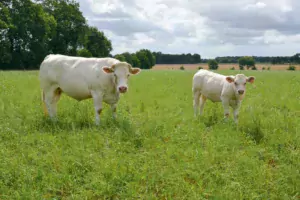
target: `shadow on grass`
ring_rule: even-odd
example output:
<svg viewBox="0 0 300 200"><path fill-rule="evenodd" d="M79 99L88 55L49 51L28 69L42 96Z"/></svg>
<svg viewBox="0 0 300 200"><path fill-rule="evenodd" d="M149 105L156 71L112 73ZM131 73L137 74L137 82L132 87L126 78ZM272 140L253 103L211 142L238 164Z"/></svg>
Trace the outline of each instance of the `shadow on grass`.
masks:
<svg viewBox="0 0 300 200"><path fill-rule="evenodd" d="M94 132L95 130L100 132L109 130L112 132L119 130L127 135L132 135L135 131L134 126L130 123L130 119L120 116L116 120L109 116L105 115L100 118L101 120L100 125L97 126L94 119L92 119L85 117L80 118L76 118L68 117L70 118L61 117L55 121L50 119L49 117L42 117L36 121L33 128L40 132L51 133L70 132L83 131Z"/></svg>

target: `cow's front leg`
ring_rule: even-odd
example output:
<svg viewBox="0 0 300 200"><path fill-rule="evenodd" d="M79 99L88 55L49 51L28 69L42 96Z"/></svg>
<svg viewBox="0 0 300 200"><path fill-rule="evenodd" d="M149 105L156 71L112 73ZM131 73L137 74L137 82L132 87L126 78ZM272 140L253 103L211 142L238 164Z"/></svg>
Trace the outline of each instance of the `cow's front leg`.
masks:
<svg viewBox="0 0 300 200"><path fill-rule="evenodd" d="M231 107L233 107L234 119L235 123L237 124L238 123L239 111L241 103L242 102L236 102L236 104Z"/></svg>
<svg viewBox="0 0 300 200"><path fill-rule="evenodd" d="M96 125L100 125L100 115L102 111L102 99L103 101L102 95L101 93L93 92L91 92L94 103L95 115L95 123Z"/></svg>
<svg viewBox="0 0 300 200"><path fill-rule="evenodd" d="M111 104L112 114L113 119L116 119L116 112L117 104Z"/></svg>
<svg viewBox="0 0 300 200"><path fill-rule="evenodd" d="M224 97L222 97L221 100L222 100L222 104L224 109L224 118L228 119L230 110L230 103L228 98Z"/></svg>

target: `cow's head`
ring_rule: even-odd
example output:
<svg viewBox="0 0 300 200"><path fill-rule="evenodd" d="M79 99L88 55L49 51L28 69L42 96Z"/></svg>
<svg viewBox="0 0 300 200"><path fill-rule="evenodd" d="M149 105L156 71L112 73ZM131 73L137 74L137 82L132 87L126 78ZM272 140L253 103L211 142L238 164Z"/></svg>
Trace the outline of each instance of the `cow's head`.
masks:
<svg viewBox="0 0 300 200"><path fill-rule="evenodd" d="M234 76L227 76L226 79L229 83L233 83L233 85L236 95L243 95L245 92L246 88L245 86L247 82L253 83L255 79L256 78L252 76L248 77L243 74L238 74Z"/></svg>
<svg viewBox="0 0 300 200"><path fill-rule="evenodd" d="M139 68L134 68L129 64L126 62L120 62L108 67L103 67L103 71L106 73L115 75L114 76L114 83L116 84L116 88L120 93L124 93L127 92L128 88L128 84L127 84L129 76L132 74L134 75L139 73L142 70Z"/></svg>

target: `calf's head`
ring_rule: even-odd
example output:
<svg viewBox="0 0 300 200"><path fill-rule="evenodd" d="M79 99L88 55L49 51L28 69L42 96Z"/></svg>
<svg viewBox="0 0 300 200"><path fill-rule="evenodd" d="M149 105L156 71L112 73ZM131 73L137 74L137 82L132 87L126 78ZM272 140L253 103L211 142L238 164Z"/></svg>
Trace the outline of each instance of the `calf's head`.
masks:
<svg viewBox="0 0 300 200"><path fill-rule="evenodd" d="M113 79L116 86L116 90L120 92L120 93L124 93L128 91L128 84L127 84L129 76L132 74L133 75L137 74L142 70L139 68L134 68L129 64L126 62L120 62L108 67L103 67L103 71L106 73L115 75L114 76Z"/></svg>
<svg viewBox="0 0 300 200"><path fill-rule="evenodd" d="M229 83L233 83L233 87L236 95L243 95L245 93L246 87L245 87L247 82L253 83L255 79L256 78L252 76L248 77L243 74L238 74L234 76L227 76L226 79Z"/></svg>

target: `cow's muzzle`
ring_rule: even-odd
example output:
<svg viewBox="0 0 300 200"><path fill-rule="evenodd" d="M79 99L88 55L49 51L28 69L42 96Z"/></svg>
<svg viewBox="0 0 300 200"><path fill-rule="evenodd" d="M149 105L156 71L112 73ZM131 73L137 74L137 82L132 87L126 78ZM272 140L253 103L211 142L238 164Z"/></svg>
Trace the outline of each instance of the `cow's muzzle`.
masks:
<svg viewBox="0 0 300 200"><path fill-rule="evenodd" d="M120 93L124 93L127 92L127 87L126 86L122 86L118 88Z"/></svg>
<svg viewBox="0 0 300 200"><path fill-rule="evenodd" d="M238 90L238 92L240 95L244 94L244 90Z"/></svg>

